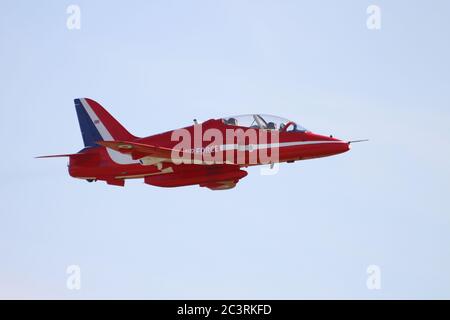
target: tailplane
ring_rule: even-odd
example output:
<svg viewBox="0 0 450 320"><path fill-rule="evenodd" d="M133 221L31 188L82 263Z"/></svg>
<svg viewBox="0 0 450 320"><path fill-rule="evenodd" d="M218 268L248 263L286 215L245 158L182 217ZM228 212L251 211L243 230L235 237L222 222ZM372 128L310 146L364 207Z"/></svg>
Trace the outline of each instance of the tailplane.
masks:
<svg viewBox="0 0 450 320"><path fill-rule="evenodd" d="M80 98L74 100L76 110L85 147L93 147L98 146L97 141L109 141L118 140L129 141L137 138L131 134L97 102L88 98Z"/></svg>
<svg viewBox="0 0 450 320"><path fill-rule="evenodd" d="M40 156L34 157L39 159L46 158L59 158L63 157L76 158L88 158L92 156L92 154L84 153L78 153L74 154L62 154L50 155Z"/></svg>
<svg viewBox="0 0 450 320"><path fill-rule="evenodd" d="M48 156L44 156L34 157L37 159L56 158L64 158L77 157L81 157L85 155L84 153L70 153L66 154L53 154Z"/></svg>

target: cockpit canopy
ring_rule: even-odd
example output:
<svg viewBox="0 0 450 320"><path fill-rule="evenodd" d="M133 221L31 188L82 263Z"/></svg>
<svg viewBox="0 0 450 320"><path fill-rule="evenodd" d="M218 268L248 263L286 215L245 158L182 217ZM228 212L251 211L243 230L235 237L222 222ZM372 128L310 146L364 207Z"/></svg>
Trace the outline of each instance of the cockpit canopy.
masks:
<svg viewBox="0 0 450 320"><path fill-rule="evenodd" d="M222 117L222 121L227 125L239 126L243 127L263 129L272 130L280 130L290 132L304 132L309 131L293 121L280 117L271 115L259 114L250 114L248 115L241 115L223 118ZM289 128L284 129L287 124Z"/></svg>

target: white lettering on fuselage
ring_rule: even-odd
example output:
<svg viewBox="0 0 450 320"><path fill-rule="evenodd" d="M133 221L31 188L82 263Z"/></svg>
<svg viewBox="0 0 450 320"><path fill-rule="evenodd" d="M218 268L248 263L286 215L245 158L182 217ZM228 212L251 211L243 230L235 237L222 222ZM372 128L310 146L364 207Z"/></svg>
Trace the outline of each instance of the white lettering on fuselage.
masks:
<svg viewBox="0 0 450 320"><path fill-rule="evenodd" d="M220 147L217 145L214 146L200 147L197 148L185 149L182 151L189 153L203 154L206 153L218 152L220 151Z"/></svg>

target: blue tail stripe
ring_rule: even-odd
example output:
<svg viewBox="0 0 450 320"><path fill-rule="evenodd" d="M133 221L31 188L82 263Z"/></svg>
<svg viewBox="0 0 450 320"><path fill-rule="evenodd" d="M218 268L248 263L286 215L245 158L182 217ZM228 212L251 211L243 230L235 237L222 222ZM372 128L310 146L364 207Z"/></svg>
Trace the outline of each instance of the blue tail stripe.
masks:
<svg viewBox="0 0 450 320"><path fill-rule="evenodd" d="M92 147L99 146L94 142L103 140L99 132L83 106L79 98L74 100L74 101L81 132L85 147Z"/></svg>

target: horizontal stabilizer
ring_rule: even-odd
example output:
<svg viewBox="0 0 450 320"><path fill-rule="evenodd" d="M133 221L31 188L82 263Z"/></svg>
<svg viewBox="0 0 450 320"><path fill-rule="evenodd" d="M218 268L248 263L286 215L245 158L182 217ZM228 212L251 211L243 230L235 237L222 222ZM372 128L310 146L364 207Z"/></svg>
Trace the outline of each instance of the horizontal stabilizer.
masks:
<svg viewBox="0 0 450 320"><path fill-rule="evenodd" d="M87 157L91 156L91 154L77 153L75 154L63 154L53 155L39 156L34 158L52 158L69 157L80 158Z"/></svg>

